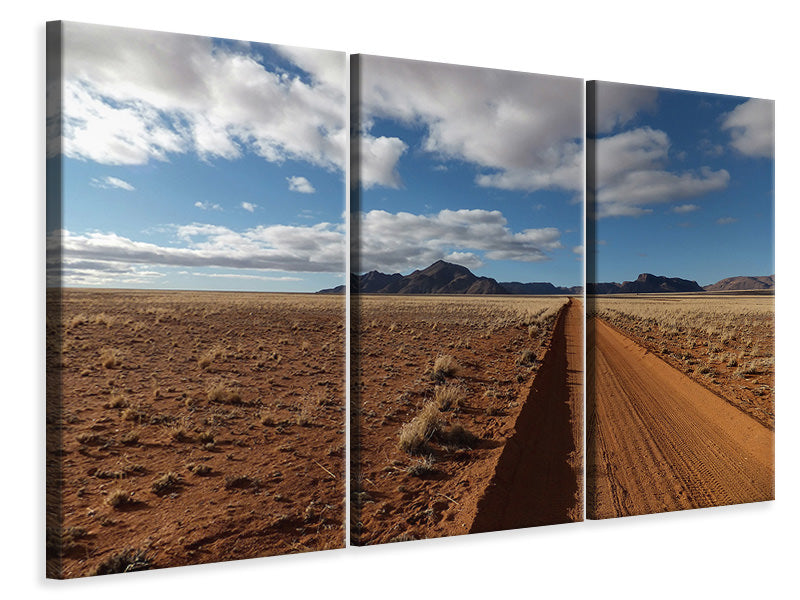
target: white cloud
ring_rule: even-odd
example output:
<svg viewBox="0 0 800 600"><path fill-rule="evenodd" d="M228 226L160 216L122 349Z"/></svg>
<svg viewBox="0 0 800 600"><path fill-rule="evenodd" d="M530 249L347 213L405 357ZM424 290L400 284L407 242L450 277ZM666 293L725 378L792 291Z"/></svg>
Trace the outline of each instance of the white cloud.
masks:
<svg viewBox="0 0 800 600"><path fill-rule="evenodd" d="M583 255L584 251L584 246L582 245L577 245L572 248L573 253L574 253L578 255Z"/></svg>
<svg viewBox="0 0 800 600"><path fill-rule="evenodd" d="M680 214L693 212L701 208L697 205L693 204L683 204L681 205L677 205L671 208L672 212Z"/></svg>
<svg viewBox="0 0 800 600"><path fill-rule="evenodd" d="M606 82L596 82L596 110L594 115L588 114L587 124L590 131L594 130L598 133L605 133L625 124L635 117L640 112L648 112L655 109L658 95L658 88Z"/></svg>
<svg viewBox="0 0 800 600"><path fill-rule="evenodd" d="M223 211L222 207L218 204L213 203L206 201L195 201L194 206L203 210L212 210Z"/></svg>
<svg viewBox="0 0 800 600"><path fill-rule="evenodd" d="M142 285L153 284L166 275L157 271L149 270L146 266L136 265L128 265L111 261L73 259L65 257L62 262L60 272L56 261L52 256L47 265L47 286L111 286L115 284Z"/></svg>
<svg viewBox="0 0 800 600"><path fill-rule="evenodd" d="M299 176L286 177L286 179L289 184L289 190L295 192L307 194L315 193L316 190L306 177Z"/></svg>
<svg viewBox="0 0 800 600"><path fill-rule="evenodd" d="M324 223L301 227L281 225L260 226L238 232L223 226L195 223L174 228L176 241L182 244L161 246L153 243L138 241L112 233L95 232L76 234L66 231L58 232L48 240L48 248L51 258L57 249L57 239L61 236L64 260L101 261L122 265L213 267L274 270L292 272L342 272L344 268L345 238L342 226Z"/></svg>
<svg viewBox="0 0 800 600"><path fill-rule="evenodd" d="M727 187L730 177L729 173L723 169L716 171L704 166L698 169L681 173L668 171L665 167L669 156L670 143L666 132L644 127L598 139L596 143L596 164L597 192L595 198L597 216L637 216L652 212L648 205L673 202L685 198L698 196Z"/></svg>
<svg viewBox="0 0 800 600"><path fill-rule="evenodd" d="M477 178L478 185L530 191L546 188L557 188L577 191L581 189L580 147L582 134L583 89L581 80L540 75L368 56L361 57L362 169L372 166L366 150L372 150L366 142L378 140L369 133L376 118L391 118L415 127L424 127L426 134L421 149L443 159L463 160L480 168ZM398 139L391 148L394 152L382 152L381 170L369 176L370 185L400 186L397 163L402 153Z"/></svg>
<svg viewBox="0 0 800 600"><path fill-rule="evenodd" d="M738 221L738 219L733 217L722 217L718 219L717 218L716 223L720 225L725 225L734 223Z"/></svg>
<svg viewBox="0 0 800 600"><path fill-rule="evenodd" d="M751 99L737 106L723 118L722 129L730 132L731 138L730 145L746 156L774 158L774 137L775 133L774 100Z"/></svg>
<svg viewBox="0 0 800 600"><path fill-rule="evenodd" d="M247 211L253 213L257 207L257 205L253 203L247 202L242 202L241 205L242 208Z"/></svg>
<svg viewBox="0 0 800 600"><path fill-rule="evenodd" d="M560 231L552 227L525 230L515 233L510 230L506 219L499 210L444 210L431 215L421 215L404 212L392 213L376 209L362 214L360 234L361 264L364 270L401 271L427 266L440 258L473 267L480 266L484 259L535 262L549 260L549 252L561 248Z"/></svg>
<svg viewBox="0 0 800 600"><path fill-rule="evenodd" d="M382 186L396 189L402 187L402 181L397 168L397 163L408 146L401 139L394 137L375 137L366 134L360 136L358 148L359 170L359 182L364 189L369 189L375 186Z"/></svg>
<svg viewBox="0 0 800 600"><path fill-rule="evenodd" d="M289 46L275 45L274 49L300 68L310 74L314 81L331 87L338 90L344 89L346 85L346 62L343 58L343 53L338 52Z"/></svg>
<svg viewBox="0 0 800 600"><path fill-rule="evenodd" d="M190 275L198 277L220 278L253 280L274 281L303 281L303 279L301 278L289 276L267 276L247 274L229 273L217 273L195 272L191 272Z"/></svg>
<svg viewBox="0 0 800 600"><path fill-rule="evenodd" d="M107 176L103 178L93 178L89 181L91 186L103 189L110 189L115 188L133 192L136 188L124 180L111 176Z"/></svg>
<svg viewBox="0 0 800 600"><path fill-rule="evenodd" d="M152 160L168 160L170 155L194 152L204 158L235 158L249 151L273 163L289 159L300 160L331 170L343 170L346 158L345 99L344 78L336 74L345 70L345 54L310 50L294 53L284 48L278 50L312 75L310 82L278 70L269 71L246 43L218 46L210 38L72 23L64 24L64 114L63 151L68 157L110 164L144 164Z"/></svg>

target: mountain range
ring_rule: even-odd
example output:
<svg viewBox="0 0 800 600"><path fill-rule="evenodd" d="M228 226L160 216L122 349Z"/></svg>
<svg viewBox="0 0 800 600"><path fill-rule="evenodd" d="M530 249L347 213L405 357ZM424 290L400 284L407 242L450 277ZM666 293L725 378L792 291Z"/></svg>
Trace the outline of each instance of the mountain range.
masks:
<svg viewBox="0 0 800 600"><path fill-rule="evenodd" d="M556 295L569 295L582 294L582 286L560 287L547 282L499 282L492 278L475 276L467 267L440 260L424 269L415 271L405 276L399 273L387 274L374 270L362 275L351 274L351 289L370 294L495 294ZM774 290L774 276L740 276L727 278L701 288L696 281L673 277L659 276L642 272L635 281L596 283L587 285L587 292L591 294L658 293L716 292L723 291ZM319 290L319 294L340 294L345 292L345 286L341 285L334 288Z"/></svg>
<svg viewBox="0 0 800 600"><path fill-rule="evenodd" d="M602 283L589 283L586 290L590 294L662 293L678 293L712 291L734 291L774 289L774 275L753 277L745 276L730 277L713 284L702 287L698 285L696 281L673 277L666 277L643 273L638 276L636 280L619 283L612 282Z"/></svg>
<svg viewBox="0 0 800 600"><path fill-rule="evenodd" d="M549 295L581 294L582 286L566 287L558 287L546 282L521 283L517 282L497 282L494 278L476 276L468 268L441 260L424 269L415 271L405 276L399 273L387 274L374 270L359 276L354 274L351 277L351 288L361 293L390 294L516 294ZM321 291L317 293L344 293L344 285Z"/></svg>

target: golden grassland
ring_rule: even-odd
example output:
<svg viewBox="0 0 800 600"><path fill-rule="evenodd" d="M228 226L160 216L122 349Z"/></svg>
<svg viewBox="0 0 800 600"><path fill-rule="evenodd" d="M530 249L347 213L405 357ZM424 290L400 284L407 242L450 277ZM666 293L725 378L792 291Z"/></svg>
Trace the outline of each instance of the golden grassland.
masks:
<svg viewBox="0 0 800 600"><path fill-rule="evenodd" d="M775 402L774 373L775 360L774 353L775 326L774 295L705 294L677 294L649 295L594 296L588 301L589 316L597 316L626 333L693 378L766 425L774 427Z"/></svg>

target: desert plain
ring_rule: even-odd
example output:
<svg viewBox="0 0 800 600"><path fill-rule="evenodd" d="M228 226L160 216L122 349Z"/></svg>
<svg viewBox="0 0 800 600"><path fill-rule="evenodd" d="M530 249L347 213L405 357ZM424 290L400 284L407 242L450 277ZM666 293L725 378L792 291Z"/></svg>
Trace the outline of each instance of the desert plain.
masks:
<svg viewBox="0 0 800 600"><path fill-rule="evenodd" d="M774 499L774 426L775 422L774 353L774 293L726 293L620 295L588 297L587 339L587 517L605 518L769 500Z"/></svg>
<svg viewBox="0 0 800 600"><path fill-rule="evenodd" d="M351 542L364 545L577 521L583 518L582 303L578 298L495 295L353 295L351 403L352 429Z"/></svg>
<svg viewBox="0 0 800 600"><path fill-rule="evenodd" d="M48 575L66 578L344 547L345 457L345 309L343 297L299 294L64 289L48 291L48 381L47 446L48 504L47 557Z"/></svg>

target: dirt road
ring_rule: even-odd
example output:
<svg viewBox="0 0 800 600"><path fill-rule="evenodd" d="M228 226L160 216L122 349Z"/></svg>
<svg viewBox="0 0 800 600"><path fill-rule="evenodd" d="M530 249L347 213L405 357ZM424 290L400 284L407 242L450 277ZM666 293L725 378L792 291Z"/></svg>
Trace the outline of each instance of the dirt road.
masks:
<svg viewBox="0 0 800 600"><path fill-rule="evenodd" d="M500 530L577 521L582 519L582 404L582 334L583 312L580 300L572 299L555 326L552 346L543 360L515 425L515 432L505 445L491 482L478 504L470 533Z"/></svg>
<svg viewBox="0 0 800 600"><path fill-rule="evenodd" d="M696 383L599 319L592 319L587 330L589 351L587 359L587 517L598 519L767 500L774 499L774 433L705 388Z"/></svg>

